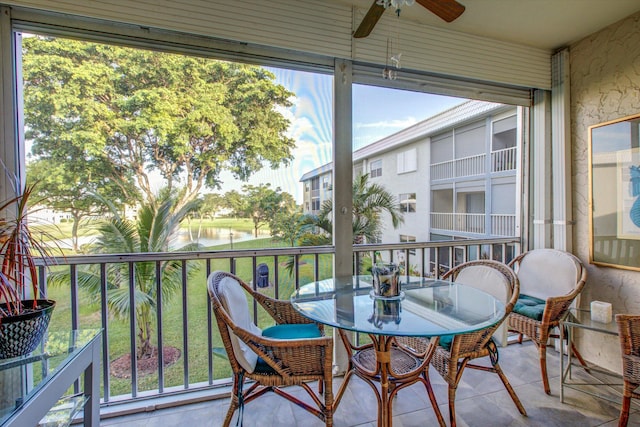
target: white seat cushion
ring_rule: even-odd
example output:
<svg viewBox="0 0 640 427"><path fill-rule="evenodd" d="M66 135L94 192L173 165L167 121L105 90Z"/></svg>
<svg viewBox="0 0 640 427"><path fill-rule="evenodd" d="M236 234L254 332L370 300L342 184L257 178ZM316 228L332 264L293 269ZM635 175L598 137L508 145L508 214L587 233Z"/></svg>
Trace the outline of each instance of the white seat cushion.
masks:
<svg viewBox="0 0 640 427"><path fill-rule="evenodd" d="M261 336L263 332L253 322L249 311L247 299L244 290L236 280L231 277L224 277L219 284L219 295L223 306L236 325L256 335ZM254 351L243 342L229 329L234 355L239 364L248 372L253 372L255 368L258 357Z"/></svg>
<svg viewBox="0 0 640 427"><path fill-rule="evenodd" d="M512 292L509 283L501 272L495 269L485 265L477 265L468 267L462 269L457 276L455 282L465 284L488 293L506 304L509 300Z"/></svg>
<svg viewBox="0 0 640 427"><path fill-rule="evenodd" d="M462 269L458 274L455 281L459 283L474 287L487 293L506 304L510 299L512 294L512 290L508 281L502 273L495 269L485 265L474 265ZM498 345L503 346L507 346L507 325L502 325L495 331L493 336Z"/></svg>
<svg viewBox="0 0 640 427"><path fill-rule="evenodd" d="M544 300L552 296L560 296L565 295L573 291L577 284L579 267L572 256L563 251L552 249L536 249L529 252L523 257L517 270L517 274L520 282L520 293Z"/></svg>

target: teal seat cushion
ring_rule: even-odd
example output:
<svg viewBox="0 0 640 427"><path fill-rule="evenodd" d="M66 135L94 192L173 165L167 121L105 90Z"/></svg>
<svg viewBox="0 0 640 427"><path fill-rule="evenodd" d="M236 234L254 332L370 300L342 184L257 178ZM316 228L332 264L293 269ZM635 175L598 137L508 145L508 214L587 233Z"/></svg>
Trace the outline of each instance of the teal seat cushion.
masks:
<svg viewBox="0 0 640 427"><path fill-rule="evenodd" d="M456 335L444 335L440 337L438 344L442 347L448 351L449 351L454 337Z"/></svg>
<svg viewBox="0 0 640 427"><path fill-rule="evenodd" d="M316 324L280 324L267 328L262 331L262 336L275 339L293 339L316 338L323 336L322 335Z"/></svg>
<svg viewBox="0 0 640 427"><path fill-rule="evenodd" d="M544 311L546 302L544 300L523 294L520 295L513 309L513 313L514 312L527 317L540 321L542 318Z"/></svg>
<svg viewBox="0 0 640 427"><path fill-rule="evenodd" d="M316 324L282 324L267 328L262 331L262 336L269 338L286 340L291 339L317 338L322 336L322 335ZM259 356L254 371L257 373L268 374L272 373L275 371Z"/></svg>

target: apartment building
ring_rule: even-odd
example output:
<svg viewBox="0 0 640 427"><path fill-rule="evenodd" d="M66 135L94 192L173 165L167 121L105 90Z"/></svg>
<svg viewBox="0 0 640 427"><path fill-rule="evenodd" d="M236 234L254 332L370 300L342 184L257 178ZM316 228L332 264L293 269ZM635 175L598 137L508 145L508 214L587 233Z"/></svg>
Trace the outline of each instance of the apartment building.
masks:
<svg viewBox="0 0 640 427"><path fill-rule="evenodd" d="M468 101L353 152L353 175L368 173L372 182L379 183L396 196L404 213L404 222L396 230L388 223L382 232L380 243L386 243L517 236L520 232L520 182L519 171L523 113L521 107L478 101ZM323 201L331 197L332 164L326 164L303 175L300 180L304 187L304 213L317 213Z"/></svg>

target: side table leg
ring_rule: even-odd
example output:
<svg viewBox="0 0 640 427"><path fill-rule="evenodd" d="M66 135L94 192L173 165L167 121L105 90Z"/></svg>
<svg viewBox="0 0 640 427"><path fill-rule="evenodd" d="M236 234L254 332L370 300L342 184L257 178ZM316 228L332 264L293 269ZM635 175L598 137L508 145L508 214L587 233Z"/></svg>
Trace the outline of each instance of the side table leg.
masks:
<svg viewBox="0 0 640 427"><path fill-rule="evenodd" d="M99 427L100 423L100 374L99 370L100 364L100 339L95 339L92 345L92 363L84 370L84 390L85 396L88 396L84 411L84 427Z"/></svg>
<svg viewBox="0 0 640 427"><path fill-rule="evenodd" d="M564 404L564 382L565 378L564 353L564 329L565 327L562 321L559 326L560 338L560 388L559 392L560 396L560 402Z"/></svg>

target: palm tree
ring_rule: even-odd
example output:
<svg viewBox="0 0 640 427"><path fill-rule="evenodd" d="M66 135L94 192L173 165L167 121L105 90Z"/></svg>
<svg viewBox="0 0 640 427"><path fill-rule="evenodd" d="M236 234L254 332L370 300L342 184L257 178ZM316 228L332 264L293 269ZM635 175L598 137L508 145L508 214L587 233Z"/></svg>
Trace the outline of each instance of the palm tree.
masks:
<svg viewBox="0 0 640 427"><path fill-rule="evenodd" d="M382 233L383 227L382 219L384 214L388 215L394 228L398 227L404 220L401 209L394 196L387 191L385 187L379 184L369 182L369 174L356 176L352 184L353 204L353 217L352 221L353 227L353 244L377 241ZM331 199L324 202L318 215L307 215L304 224L307 232L302 235L300 242L301 246L331 244L333 227L332 220L333 203Z"/></svg>
<svg viewBox="0 0 640 427"><path fill-rule="evenodd" d="M181 222L194 207L194 203L189 203L174 212L174 201L171 197L157 203L149 202L142 206L135 221L123 218L114 209L110 219L99 227L99 236L92 248L93 253L134 253L167 252L171 241ZM138 359L152 356L155 350L151 343L152 326L157 306L156 283L156 262L135 262L133 274L134 296L133 303L138 334L137 341ZM128 318L132 305L129 295L129 263L112 263L107 265L107 298L109 311L116 318ZM171 260L160 263L162 298L167 303L181 287L182 263L178 260ZM99 266L90 266L78 272L78 285L88 291L89 295L100 295L101 290ZM69 272L58 272L49 275L49 285L62 286L69 283ZM198 244L189 244L179 250L195 250ZM194 273L194 268L189 268L188 274Z"/></svg>

